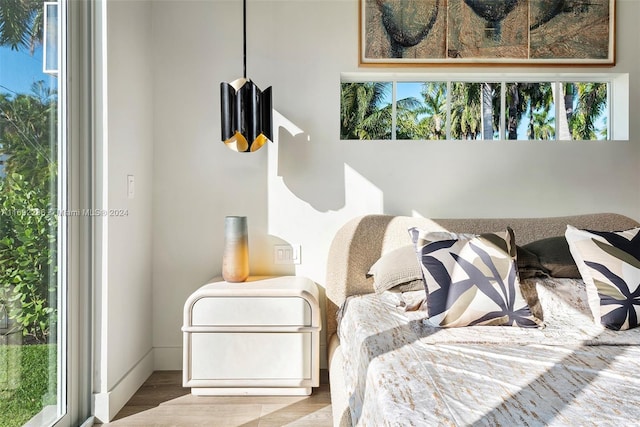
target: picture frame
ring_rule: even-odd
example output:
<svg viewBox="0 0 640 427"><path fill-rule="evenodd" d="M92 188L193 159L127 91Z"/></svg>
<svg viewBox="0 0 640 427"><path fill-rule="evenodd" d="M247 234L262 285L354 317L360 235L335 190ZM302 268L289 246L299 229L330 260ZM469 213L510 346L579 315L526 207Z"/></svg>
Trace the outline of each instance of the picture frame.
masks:
<svg viewBox="0 0 640 427"><path fill-rule="evenodd" d="M359 66L492 65L590 65L615 66L615 20L616 0L359 0Z"/></svg>

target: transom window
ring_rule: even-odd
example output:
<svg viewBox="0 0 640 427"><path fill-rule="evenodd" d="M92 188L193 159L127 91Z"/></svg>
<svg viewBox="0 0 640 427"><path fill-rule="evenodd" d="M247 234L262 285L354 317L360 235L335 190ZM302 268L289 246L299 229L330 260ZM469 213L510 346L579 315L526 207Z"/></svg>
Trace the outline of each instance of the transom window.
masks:
<svg viewBox="0 0 640 427"><path fill-rule="evenodd" d="M567 141L608 140L613 139L611 114L612 110L614 87L623 83L613 75L590 76L566 75L559 76L543 75L534 77L502 75L498 78L457 75L443 76L343 74L341 80L340 140L461 140L474 141L507 140ZM618 133L625 139L623 130Z"/></svg>

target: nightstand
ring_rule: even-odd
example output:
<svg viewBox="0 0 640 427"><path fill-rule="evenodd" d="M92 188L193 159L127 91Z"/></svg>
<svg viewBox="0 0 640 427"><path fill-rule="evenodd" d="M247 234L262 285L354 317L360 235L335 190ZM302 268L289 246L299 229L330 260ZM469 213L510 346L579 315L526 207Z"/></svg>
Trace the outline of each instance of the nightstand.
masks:
<svg viewBox="0 0 640 427"><path fill-rule="evenodd" d="M251 277L242 283L230 283L215 279L196 290L187 300L184 306L183 341L183 387L191 387L192 394L199 395L310 395L313 387L319 386L319 334L321 327L321 318L317 285L308 278L293 276L276 277Z"/></svg>

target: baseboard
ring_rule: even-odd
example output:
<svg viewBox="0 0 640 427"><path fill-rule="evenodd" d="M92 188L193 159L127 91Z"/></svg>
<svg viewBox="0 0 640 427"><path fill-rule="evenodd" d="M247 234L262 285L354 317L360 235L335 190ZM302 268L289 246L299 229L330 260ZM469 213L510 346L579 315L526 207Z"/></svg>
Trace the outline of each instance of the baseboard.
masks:
<svg viewBox="0 0 640 427"><path fill-rule="evenodd" d="M154 349L151 349L139 362L135 364L113 388L107 392L93 394L93 412L96 418L99 422L104 423L111 421L153 372L154 368Z"/></svg>
<svg viewBox="0 0 640 427"><path fill-rule="evenodd" d="M183 370L183 350L181 345L177 347L154 347L154 370L160 371ZM320 350L320 369L327 369L326 345L320 345L319 352Z"/></svg>
<svg viewBox="0 0 640 427"><path fill-rule="evenodd" d="M175 370L182 370L183 367L182 362L182 358L183 350L181 345L176 347L154 347L154 370L160 371Z"/></svg>

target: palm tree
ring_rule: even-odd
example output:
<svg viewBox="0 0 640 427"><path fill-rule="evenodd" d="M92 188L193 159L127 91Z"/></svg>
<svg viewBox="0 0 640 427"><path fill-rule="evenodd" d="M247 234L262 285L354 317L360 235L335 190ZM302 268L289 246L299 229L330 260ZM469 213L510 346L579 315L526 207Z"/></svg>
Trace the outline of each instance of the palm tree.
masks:
<svg viewBox="0 0 640 427"><path fill-rule="evenodd" d="M387 140L392 138L392 105L388 101L392 83L384 82L366 82L364 83L343 83L341 87L341 139L376 140ZM412 96L396 101L396 139L422 139L418 124L418 118L420 102Z"/></svg>
<svg viewBox="0 0 640 427"><path fill-rule="evenodd" d="M42 41L43 11L43 0L0 0L0 46L8 46L13 50L18 50L21 48L27 48L33 53L34 49Z"/></svg>
<svg viewBox="0 0 640 427"><path fill-rule="evenodd" d="M7 175L19 174L36 189L42 187L45 192L50 188L46 184L55 173L56 167L56 154L51 152L53 145L49 139L56 136L51 134L52 129L50 124L55 123L56 117L57 102L55 93L45 87L43 81L32 84L32 95L20 94L13 96L0 93L0 154L5 156L4 170Z"/></svg>
<svg viewBox="0 0 640 427"><path fill-rule="evenodd" d="M481 114L482 110L481 99L481 95L482 91L480 83L473 83L457 82L451 84L451 139L477 140L482 134L482 121Z"/></svg>
<svg viewBox="0 0 640 427"><path fill-rule="evenodd" d="M527 133L529 139L549 139L547 138L537 138L536 127L544 127L549 124L549 115L553 105L553 97L552 84L548 83L531 83L524 87L524 94L527 101L527 110L529 113L529 121Z"/></svg>
<svg viewBox="0 0 640 427"><path fill-rule="evenodd" d="M496 111L493 106L497 101L495 91L496 84L492 83L481 83L481 95L482 117L482 130L483 140L492 140L494 132L494 116L493 112ZM497 110L499 112L499 106Z"/></svg>
<svg viewBox="0 0 640 427"><path fill-rule="evenodd" d="M586 140L607 138L606 121L601 129L599 125L603 122L602 114L607 106L607 83L562 83L562 94L555 94L556 83L519 82L506 84L506 104L505 108L507 140L516 140L524 117L528 118L526 125L526 138L531 139L555 139L557 134L562 139ZM424 82L421 93L424 103L410 97L396 102L396 133L398 139L425 139L430 140L447 139L446 122L450 121L450 138L471 140L480 139L491 140L495 130L499 129L500 97L495 96L497 83L485 83L452 82L448 94L446 82ZM392 139L392 106L387 100L392 83L343 83L341 94L341 139ZM564 104L564 111L554 118L554 107L557 103ZM447 100L450 100L450 109L447 113Z"/></svg>
<svg viewBox="0 0 640 427"><path fill-rule="evenodd" d="M575 140L591 140L598 139L598 135L602 133L596 127L596 122L603 112L606 106L607 100L607 83L576 83L576 89L574 92L577 99L577 106L569 121L572 132L572 138ZM605 140L606 138L606 127L605 129Z"/></svg>
<svg viewBox="0 0 640 427"><path fill-rule="evenodd" d="M383 104L391 88L391 84L387 82L358 82L354 83L341 83L341 122L340 139L351 139L370 140L377 139L391 139L392 112L390 104Z"/></svg>
<svg viewBox="0 0 640 427"><path fill-rule="evenodd" d="M424 122L420 118L424 111L424 107L419 100L413 97L409 97L396 101L396 139L403 140L412 140L427 139Z"/></svg>
<svg viewBox="0 0 640 427"><path fill-rule="evenodd" d="M506 93L507 135L507 139L512 140L518 139L518 128L524 116L528 116L529 120L527 124L527 135L528 139L535 139L537 122L538 119L545 121L554 104L553 84L547 83L519 82L519 83L507 83Z"/></svg>
<svg viewBox="0 0 640 427"><path fill-rule="evenodd" d="M608 88L606 83L563 83L562 88L564 107L564 111L560 118L560 139L584 140L607 139L606 121L603 129L597 129L597 122L601 117L607 105L607 92Z"/></svg>
<svg viewBox="0 0 640 427"><path fill-rule="evenodd" d="M441 140L446 139L447 100L447 96L446 83L430 82L424 84L421 93L424 103L419 112L425 116L420 122L420 126L422 130L422 138L430 140Z"/></svg>
<svg viewBox="0 0 640 427"><path fill-rule="evenodd" d="M507 140L518 140L518 135L517 130L522 117L527 110L528 106L528 96L530 83L508 83L506 93L506 111L507 115L506 128Z"/></svg>
<svg viewBox="0 0 640 427"><path fill-rule="evenodd" d="M532 120L533 126L528 131L528 135L529 139L540 140L553 140L555 137L555 118L550 115L548 110L541 110L532 112Z"/></svg>

